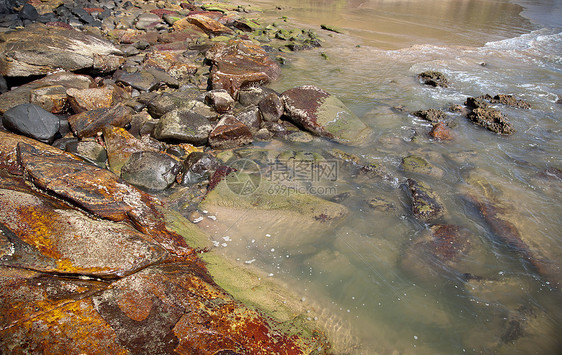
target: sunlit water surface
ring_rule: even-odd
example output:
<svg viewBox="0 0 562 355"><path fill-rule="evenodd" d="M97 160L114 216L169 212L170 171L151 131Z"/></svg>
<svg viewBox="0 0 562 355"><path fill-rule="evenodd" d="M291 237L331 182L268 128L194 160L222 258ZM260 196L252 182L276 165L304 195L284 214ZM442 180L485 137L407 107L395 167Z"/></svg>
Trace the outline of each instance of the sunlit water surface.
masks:
<svg viewBox="0 0 562 355"><path fill-rule="evenodd" d="M259 223L243 218L227 229L213 231L213 238L227 246L221 249L241 262L249 262L288 284L314 308L327 310L324 321L343 344L344 352L372 354L453 354L462 353L549 354L560 353L561 315L562 297L549 280L537 274L521 255L501 242L465 196L473 187L493 185L492 194L513 217L511 221L541 255L545 255L556 266L562 265L561 179L541 172L548 168L562 168L560 161L562 104L557 103L562 92L562 6L560 1L409 0L285 1L252 1L267 11L261 17L278 20L282 15L298 26L316 29L324 40L322 48L288 55L282 79L270 85L280 92L299 85L314 84L339 97L375 132L371 142L361 147L337 147L372 161L380 162L389 173L390 179L361 179L348 176L343 168L333 186L337 193L350 192L350 197L342 202L351 212L343 222L326 231L307 230L306 226L288 226L275 218ZM403 266L411 245L429 229L411 216L410 198L403 184L407 177L414 177L429 184L440 196L447 212L441 222L463 226L475 236L478 252L468 255L461 266L433 265L434 275L423 268L433 259L418 255L419 273ZM455 138L452 142L436 142L427 137L430 125L407 113L426 108L446 109L452 104L463 104L467 96L487 94L511 94L532 104L531 110L498 107L509 117L518 133L508 137L499 136L474 125L460 114L449 113ZM405 174L400 168L401 158L411 154L421 155L443 171L440 177ZM415 76L426 69L443 72L453 84L448 88L434 88L421 85ZM262 144L266 148L320 152L337 146L326 141L302 144ZM381 197L396 207L387 211L372 210L365 201ZM319 30L321 23L343 28L344 35ZM462 276L465 271L482 278L468 283ZM297 243L285 243L276 236L291 234ZM406 112L394 109L401 105Z"/></svg>

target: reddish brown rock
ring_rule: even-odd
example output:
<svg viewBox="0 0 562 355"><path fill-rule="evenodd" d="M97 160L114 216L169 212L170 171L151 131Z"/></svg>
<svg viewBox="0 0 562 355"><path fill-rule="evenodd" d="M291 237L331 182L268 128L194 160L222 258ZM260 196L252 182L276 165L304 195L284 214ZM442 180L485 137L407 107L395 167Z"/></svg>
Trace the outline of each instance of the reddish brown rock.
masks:
<svg viewBox="0 0 562 355"><path fill-rule="evenodd" d="M176 77L174 71L183 70L185 75L195 74L197 67L193 63L189 63L183 56L184 50L171 50L163 51L155 50L146 54L143 64L144 67L158 68L167 72L170 71L170 75Z"/></svg>
<svg viewBox="0 0 562 355"><path fill-rule="evenodd" d="M237 98L237 94L240 89L249 85L258 85L267 83L278 78L280 74L280 69L278 64L269 58L268 54L259 46L249 41L236 40L228 43L217 43L207 52L206 56L212 62L211 75L211 80L213 89L224 89L228 91L232 97Z"/></svg>
<svg viewBox="0 0 562 355"><path fill-rule="evenodd" d="M52 86L48 86L35 89L31 90L30 94L31 94L30 102L39 106L48 111L52 113L62 113L66 111L68 107L67 102L68 97L66 91L67 89L60 85L56 85Z"/></svg>
<svg viewBox="0 0 562 355"><path fill-rule="evenodd" d="M234 118L235 116L227 115L221 119L217 125L209 135L209 144L216 149L228 149L238 147L252 142L253 138L250 129L245 125Z"/></svg>
<svg viewBox="0 0 562 355"><path fill-rule="evenodd" d="M429 133L430 136L436 139L445 141L454 139L453 138L453 136L452 132L446 123L441 121L434 125L432 129Z"/></svg>
<svg viewBox="0 0 562 355"><path fill-rule="evenodd" d="M67 90L68 100L71 107L74 113L79 113L91 110L103 108L108 108L112 106L113 102L114 89L111 87L103 87L101 88L77 89L72 88Z"/></svg>
<svg viewBox="0 0 562 355"><path fill-rule="evenodd" d="M192 24L193 24L202 29L205 33L210 34L216 35L225 34L229 34L233 33L233 31L216 20L203 14L192 14L187 17L187 21Z"/></svg>
<svg viewBox="0 0 562 355"><path fill-rule="evenodd" d="M102 131L107 126L123 127L130 122L134 112L133 109L122 104L119 104L110 108L102 108L84 112L71 116L68 119L70 125L72 129L80 138L87 137L91 137Z"/></svg>

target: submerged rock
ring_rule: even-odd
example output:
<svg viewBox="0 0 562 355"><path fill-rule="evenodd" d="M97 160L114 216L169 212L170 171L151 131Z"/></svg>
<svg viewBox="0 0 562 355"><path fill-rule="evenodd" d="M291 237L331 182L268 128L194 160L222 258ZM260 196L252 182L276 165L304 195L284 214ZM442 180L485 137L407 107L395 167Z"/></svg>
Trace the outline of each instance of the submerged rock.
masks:
<svg viewBox="0 0 562 355"><path fill-rule="evenodd" d="M113 44L105 40L74 30L69 30L62 28L36 24L25 27L25 29L4 34L0 45L0 75L11 76L20 76L43 75L62 69L71 71L80 69L91 68L101 71L114 71L121 63L119 59L121 52Z"/></svg>
<svg viewBox="0 0 562 355"><path fill-rule="evenodd" d="M430 136L438 140L445 141L451 140L453 139L453 135L451 130L445 122L437 122L439 123L435 124L429 133Z"/></svg>
<svg viewBox="0 0 562 355"><path fill-rule="evenodd" d="M184 171L181 183L183 185L190 185L202 182L210 178L213 173L220 165L217 159L213 156L207 153L199 152L192 152L184 162Z"/></svg>
<svg viewBox="0 0 562 355"><path fill-rule="evenodd" d="M439 198L431 188L426 184L412 179L408 179L408 186L412 196L412 210L414 217L423 222L427 222L441 218L444 214L445 210Z"/></svg>
<svg viewBox="0 0 562 355"><path fill-rule="evenodd" d="M9 129L44 142L52 142L60 127L60 122L58 118L49 112L38 106L33 104L28 103L19 105L6 111L2 119L3 126Z"/></svg>
<svg viewBox="0 0 562 355"><path fill-rule="evenodd" d="M449 83L447 79L444 74L441 73L436 71L426 71L419 74L418 73L418 77L422 83L428 85L436 87L448 87Z"/></svg>
<svg viewBox="0 0 562 355"><path fill-rule="evenodd" d="M311 85L307 85L287 90L281 94L281 99L283 100L285 108L285 113L292 122L316 135L332 139L340 143L349 144L361 144L367 139L372 131L359 118L336 97L321 89Z"/></svg>
<svg viewBox="0 0 562 355"><path fill-rule="evenodd" d="M437 167L432 164L422 157L415 155L411 155L403 158L401 164L401 168L406 172L426 175L431 176L436 178L440 178L444 176L444 171Z"/></svg>

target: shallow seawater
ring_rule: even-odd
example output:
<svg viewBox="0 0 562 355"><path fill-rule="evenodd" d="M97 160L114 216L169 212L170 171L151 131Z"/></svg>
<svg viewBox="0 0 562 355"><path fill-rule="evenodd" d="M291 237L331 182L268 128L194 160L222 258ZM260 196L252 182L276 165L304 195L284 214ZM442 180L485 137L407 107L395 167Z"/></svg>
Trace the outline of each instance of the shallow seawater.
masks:
<svg viewBox="0 0 562 355"><path fill-rule="evenodd" d="M286 1L275 11L275 1L257 1L266 11L263 16L272 19L285 15L290 23L318 30L324 40L322 49L288 54L282 78L270 86L280 92L304 84L316 85L337 96L375 131L369 143L359 147L344 147L321 139L310 143L272 143L257 146L276 151L292 150L321 153L334 147L381 165L387 172L387 178L361 178L339 165L335 180L317 182L315 192L327 199L345 192L350 196L341 202L350 211L346 219L327 230L308 229L307 225L288 225L273 216L259 223L242 215L235 224L214 230L212 236L228 256L258 267L273 277L282 279L314 307L327 310L324 321L342 341L346 352L370 354L454 354L458 353L551 354L562 352L562 296L550 277L540 273L524 253L508 246L493 225L486 221L468 197L476 195L495 203L498 218L508 222L531 249L531 255L551 265L559 278L562 262L561 181L561 135L562 57L562 7L558 1L480 1L476 0L388 1ZM441 264L414 244L427 234L430 226L413 219L405 179L424 181L439 195L447 213L439 222L463 227L472 237L471 249L458 264ZM468 96L510 94L531 104L530 110L497 106L511 121L517 132L511 136L499 136L473 124L461 114L447 111L452 104L462 105ZM454 140L440 143L429 138L430 125L408 113L427 108L444 109L453 128ZM421 155L438 169L434 176L409 174L400 169L403 156ZM428 69L443 72L452 84L447 89L420 85L416 75ZM320 23L343 28L345 35L320 31ZM388 208L371 208L368 202L374 199L384 200ZM294 242L289 243L278 236L290 235Z"/></svg>

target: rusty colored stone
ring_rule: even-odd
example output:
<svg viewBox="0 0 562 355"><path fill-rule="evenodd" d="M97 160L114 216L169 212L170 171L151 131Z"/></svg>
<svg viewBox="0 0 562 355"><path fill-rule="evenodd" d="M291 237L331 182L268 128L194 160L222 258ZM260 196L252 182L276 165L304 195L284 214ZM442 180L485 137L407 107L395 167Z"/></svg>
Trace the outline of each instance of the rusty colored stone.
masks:
<svg viewBox="0 0 562 355"><path fill-rule="evenodd" d="M103 87L101 88L77 89L72 88L67 90L70 105L74 113L79 113L91 110L103 108L107 108L112 107L114 90L110 87Z"/></svg>
<svg viewBox="0 0 562 355"><path fill-rule="evenodd" d="M193 64L187 62L183 56L184 50L171 50L163 51L155 50L146 54L143 64L144 68L150 67L160 69L165 71L169 71L171 67L177 66L181 66L185 68L188 74L193 74L197 71L197 67ZM171 72L170 75L174 76Z"/></svg>
<svg viewBox="0 0 562 355"><path fill-rule="evenodd" d="M434 125L432 129L429 133L430 136L436 139L441 140L452 140L453 136L451 131L447 125L446 123L441 121Z"/></svg>
<svg viewBox="0 0 562 355"><path fill-rule="evenodd" d="M205 33L210 34L216 35L223 34L229 34L233 33L233 31L216 20L203 14L192 14L187 17L187 21L192 24L193 24L202 29Z"/></svg>
<svg viewBox="0 0 562 355"><path fill-rule="evenodd" d="M207 58L212 61L211 78L213 89L224 89L228 91L233 98L237 98L237 94L240 89L251 84L259 85L267 83L278 78L280 74L280 69L278 64L269 58L268 54L259 46L249 41L237 40L233 40L227 44L223 43L217 43L206 54Z"/></svg>
<svg viewBox="0 0 562 355"><path fill-rule="evenodd" d="M17 145L21 142L32 145L40 145L45 150L52 154L65 154L61 150L46 144L40 144L37 140L15 134L0 131L0 171L3 169L12 174L18 175L22 175L23 172L18 161L17 152Z"/></svg>
<svg viewBox="0 0 562 355"><path fill-rule="evenodd" d="M147 143L141 140L136 138L123 128L115 127L106 127L103 131L104 140L108 156L108 160L111 171L120 176L121 169L129 159L132 154L137 152L148 151L155 152L159 150Z"/></svg>
<svg viewBox="0 0 562 355"><path fill-rule="evenodd" d="M120 103L110 108L95 109L70 116L68 120L73 132L81 138L94 136L108 126L124 127L126 125L131 121L134 110L131 108Z"/></svg>
<svg viewBox="0 0 562 355"><path fill-rule="evenodd" d="M30 102L39 106L48 111L52 113L62 113L66 111L67 107L67 99L66 88L60 85L54 85L39 88L31 90L31 97Z"/></svg>
<svg viewBox="0 0 562 355"><path fill-rule="evenodd" d="M221 119L215 128L211 132L208 139L211 146L216 149L228 149L238 147L252 142L253 138L251 131L248 127L229 114Z"/></svg>
<svg viewBox="0 0 562 355"><path fill-rule="evenodd" d="M149 195L128 184L109 171L75 160L67 155L54 154L41 149L39 145L34 146L20 142L18 146L18 159L26 176L30 180L38 187L53 193L77 205L98 216L114 221L130 220L138 230L151 236L154 242L160 245L173 254L182 255L190 255L192 251L181 236L167 230L157 206L161 204Z"/></svg>

